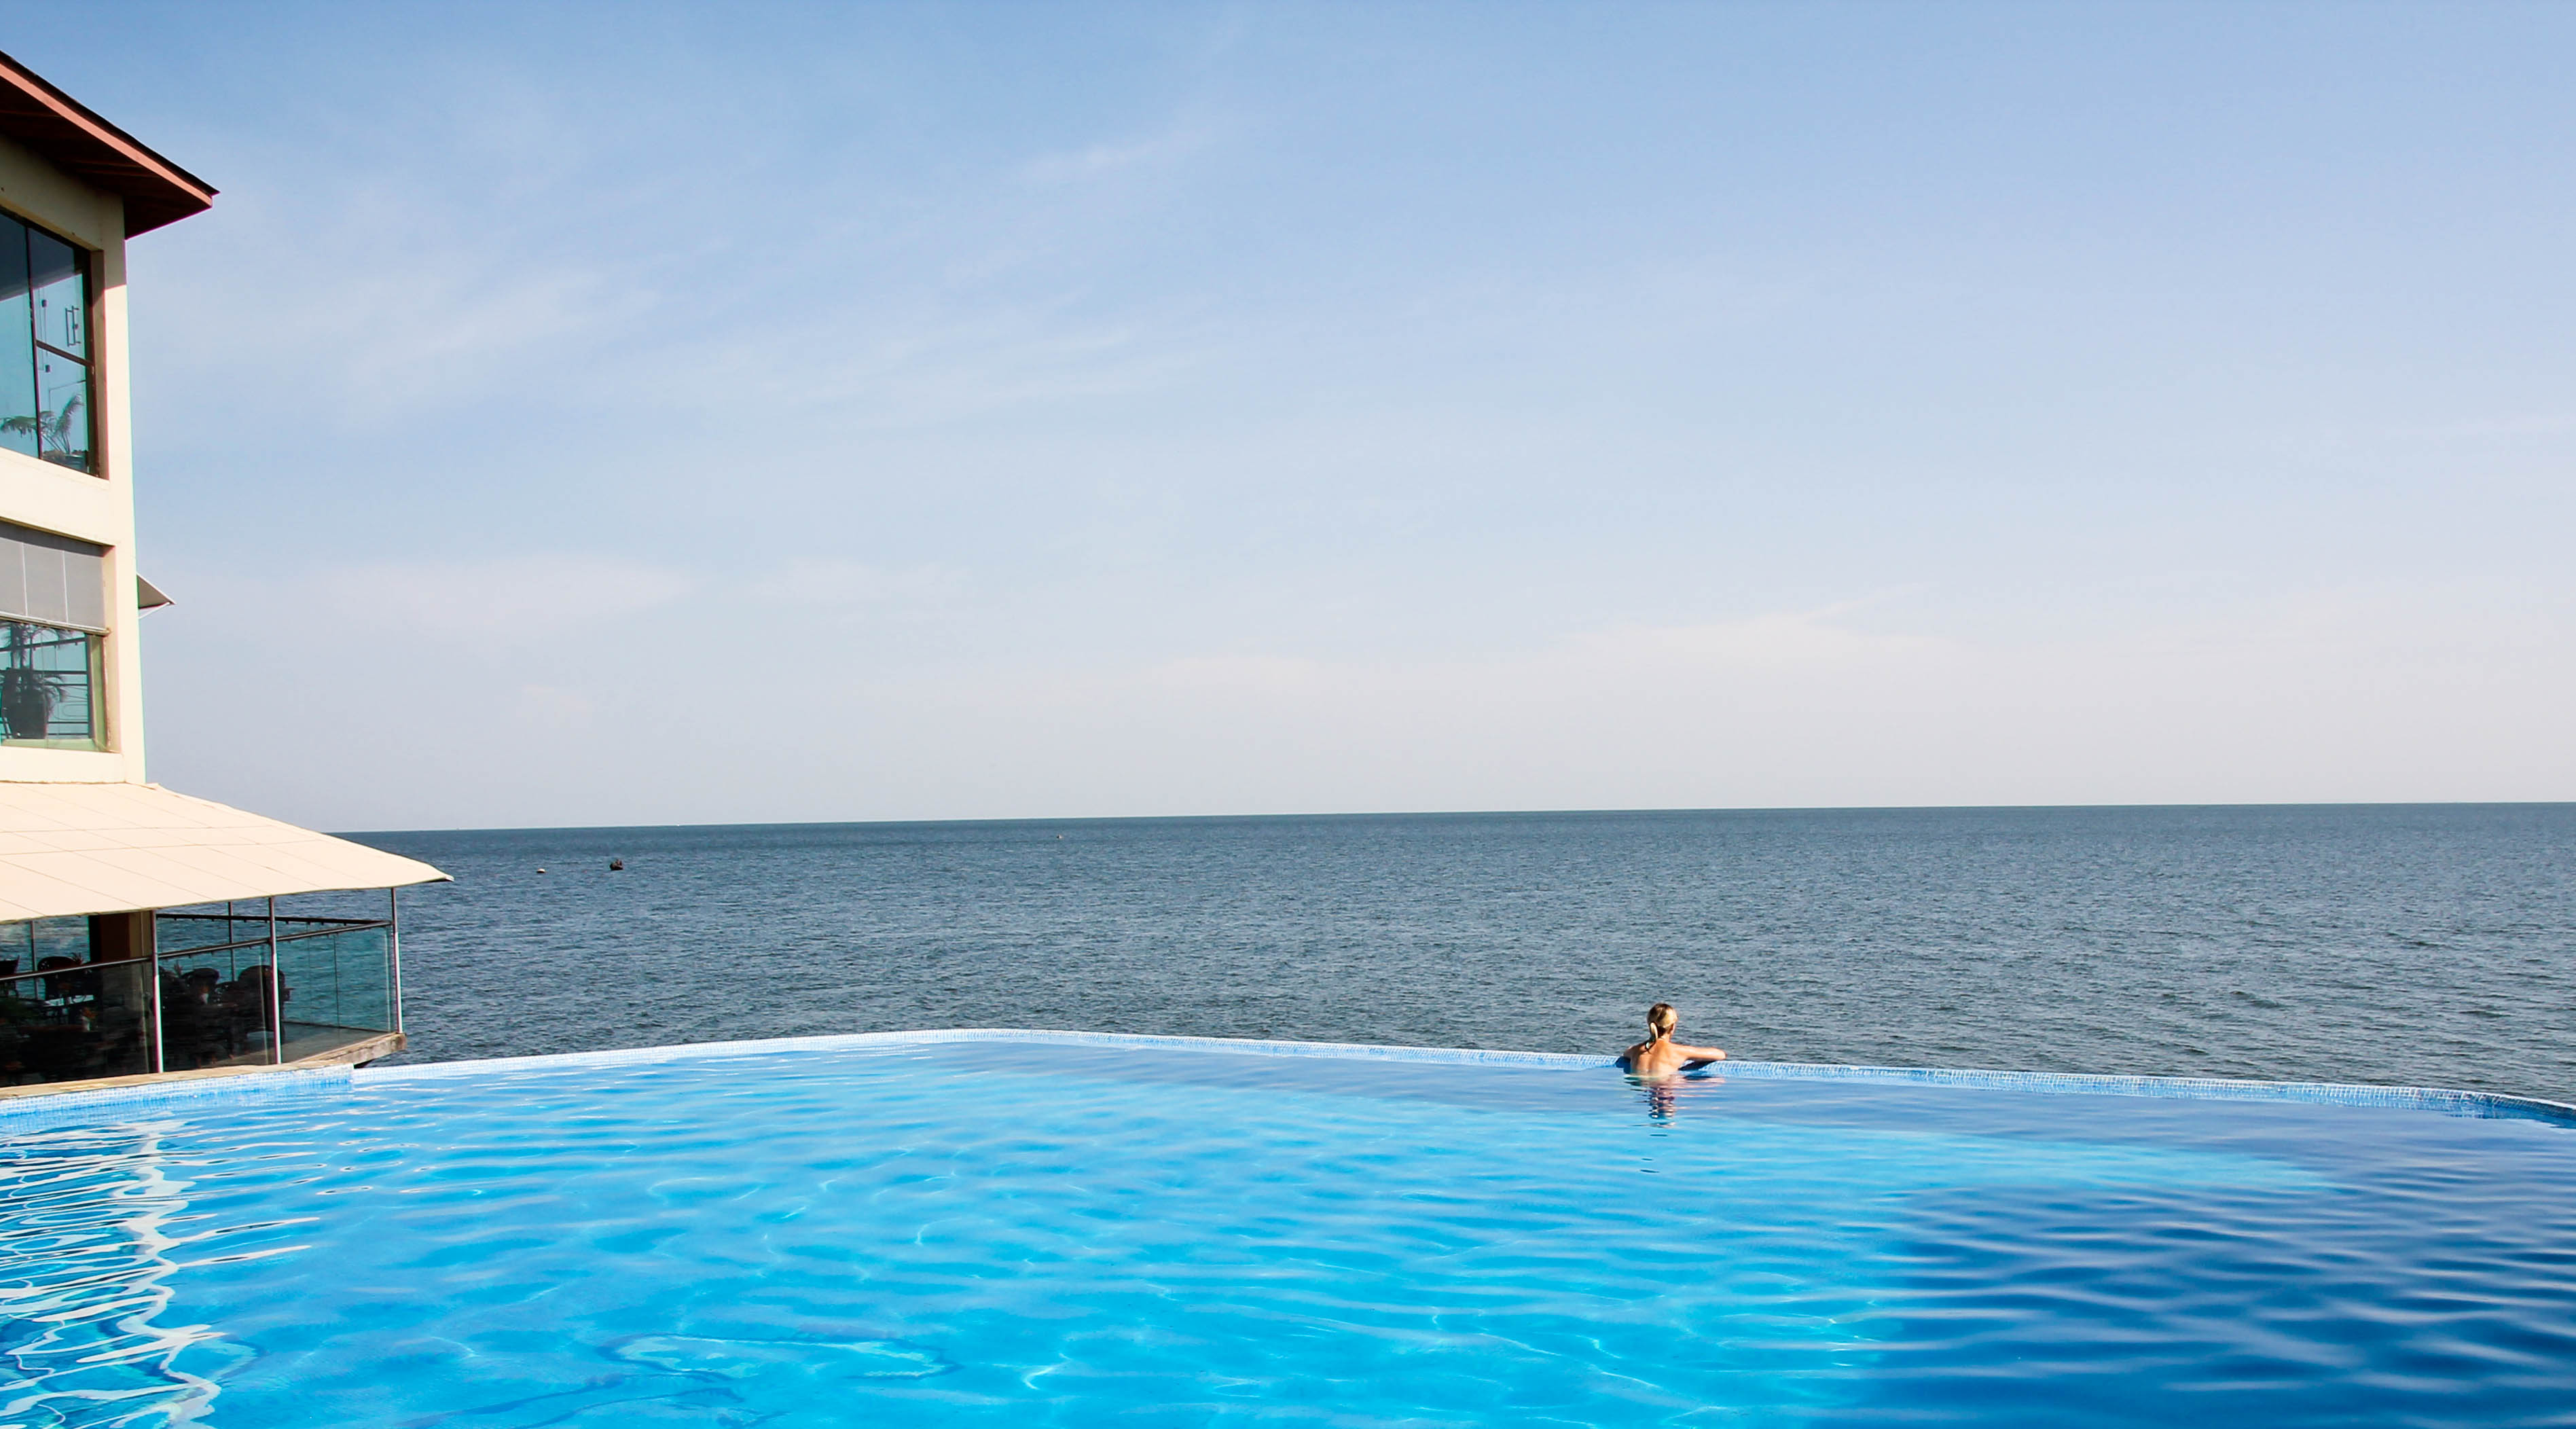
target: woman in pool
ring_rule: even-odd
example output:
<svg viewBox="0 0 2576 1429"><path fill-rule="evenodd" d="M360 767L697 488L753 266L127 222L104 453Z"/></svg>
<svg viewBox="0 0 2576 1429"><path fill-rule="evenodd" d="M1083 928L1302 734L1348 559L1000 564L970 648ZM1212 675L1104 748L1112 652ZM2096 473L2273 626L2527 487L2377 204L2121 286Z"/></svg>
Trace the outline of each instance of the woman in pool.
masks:
<svg viewBox="0 0 2576 1429"><path fill-rule="evenodd" d="M1646 1014L1651 1038L1628 1049L1621 1057L1621 1064L1631 1076L1659 1078L1686 1067L1726 1058L1723 1049L1682 1044L1673 1040L1678 1017L1669 1003L1657 1003Z"/></svg>

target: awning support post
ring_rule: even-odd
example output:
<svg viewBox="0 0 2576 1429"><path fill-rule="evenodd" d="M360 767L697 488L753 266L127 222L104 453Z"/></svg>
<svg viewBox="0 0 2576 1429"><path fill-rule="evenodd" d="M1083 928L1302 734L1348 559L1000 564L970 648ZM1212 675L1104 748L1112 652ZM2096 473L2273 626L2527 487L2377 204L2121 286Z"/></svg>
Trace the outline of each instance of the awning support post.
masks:
<svg viewBox="0 0 2576 1429"><path fill-rule="evenodd" d="M156 1074L166 1071L166 1033L161 992L161 965L158 947L159 910L143 910L139 916L147 921L146 950L150 960L146 973L149 983L148 1001L149 1017L150 1070Z"/></svg>
<svg viewBox="0 0 2576 1429"><path fill-rule="evenodd" d="M282 973L279 966L275 896L266 898L268 930L268 997L272 1043L272 1065L283 1065Z"/></svg>
<svg viewBox="0 0 2576 1429"><path fill-rule="evenodd" d="M388 975L393 1003L392 1011L393 1031L398 1034L403 1033L402 988L398 899L398 887L388 887L388 930L387 935L388 957Z"/></svg>

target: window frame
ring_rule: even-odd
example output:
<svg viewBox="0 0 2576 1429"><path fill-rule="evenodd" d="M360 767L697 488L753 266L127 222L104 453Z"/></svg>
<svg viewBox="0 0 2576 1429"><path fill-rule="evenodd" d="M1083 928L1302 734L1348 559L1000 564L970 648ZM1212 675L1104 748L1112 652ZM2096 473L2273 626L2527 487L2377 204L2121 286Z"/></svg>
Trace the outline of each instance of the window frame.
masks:
<svg viewBox="0 0 2576 1429"><path fill-rule="evenodd" d="M83 648L82 690L87 709L87 735L57 738L49 732L40 737L20 737L9 733L5 721L0 721L0 749L48 749L75 752L114 752L108 737L104 699L108 670L107 648L110 634L98 630L14 616L0 616L0 626L16 625L60 636L80 636ZM40 674L61 675L71 671L44 671ZM24 668L37 669L32 663Z"/></svg>
<svg viewBox="0 0 2576 1429"><path fill-rule="evenodd" d="M42 340L35 314L32 248L28 252L29 262L27 339L32 380L43 357L49 356L74 364L85 373L87 394L83 402L84 438L83 465L44 456L44 438L39 430L35 459L59 468L107 480L98 413L100 400L99 251L15 210L0 205L0 214L31 234L40 233L71 251L82 288L81 318L91 352L86 358ZM42 416L41 388L34 392L36 412Z"/></svg>

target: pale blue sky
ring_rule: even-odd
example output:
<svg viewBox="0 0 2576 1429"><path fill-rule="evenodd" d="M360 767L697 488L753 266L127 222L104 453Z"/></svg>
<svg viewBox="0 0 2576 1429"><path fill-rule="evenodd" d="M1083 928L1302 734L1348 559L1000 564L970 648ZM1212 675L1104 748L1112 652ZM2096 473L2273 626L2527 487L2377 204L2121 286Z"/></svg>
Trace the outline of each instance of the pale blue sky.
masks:
<svg viewBox="0 0 2576 1429"><path fill-rule="evenodd" d="M11 6L7 50L224 190L215 211L138 241L132 258L143 564L182 602L147 625L153 776L177 788L332 827L1637 806L2574 798L2576 460L2576 7L2524 6L622 5Z"/></svg>

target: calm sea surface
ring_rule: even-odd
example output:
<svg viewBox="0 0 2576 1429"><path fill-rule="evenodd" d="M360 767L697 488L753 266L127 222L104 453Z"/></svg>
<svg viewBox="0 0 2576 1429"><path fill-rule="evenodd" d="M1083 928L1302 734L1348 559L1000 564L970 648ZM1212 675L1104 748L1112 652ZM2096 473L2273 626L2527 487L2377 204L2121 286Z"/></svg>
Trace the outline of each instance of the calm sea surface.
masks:
<svg viewBox="0 0 2576 1429"><path fill-rule="evenodd" d="M2503 805L1521 814L696 827L368 834L363 841L440 865L458 880L403 895L408 1061L866 1030L1003 1026L1609 1052L1632 1040L1650 1001L1675 1002L1687 1037L1768 1059L2434 1084L2576 1098L2576 805Z"/></svg>

